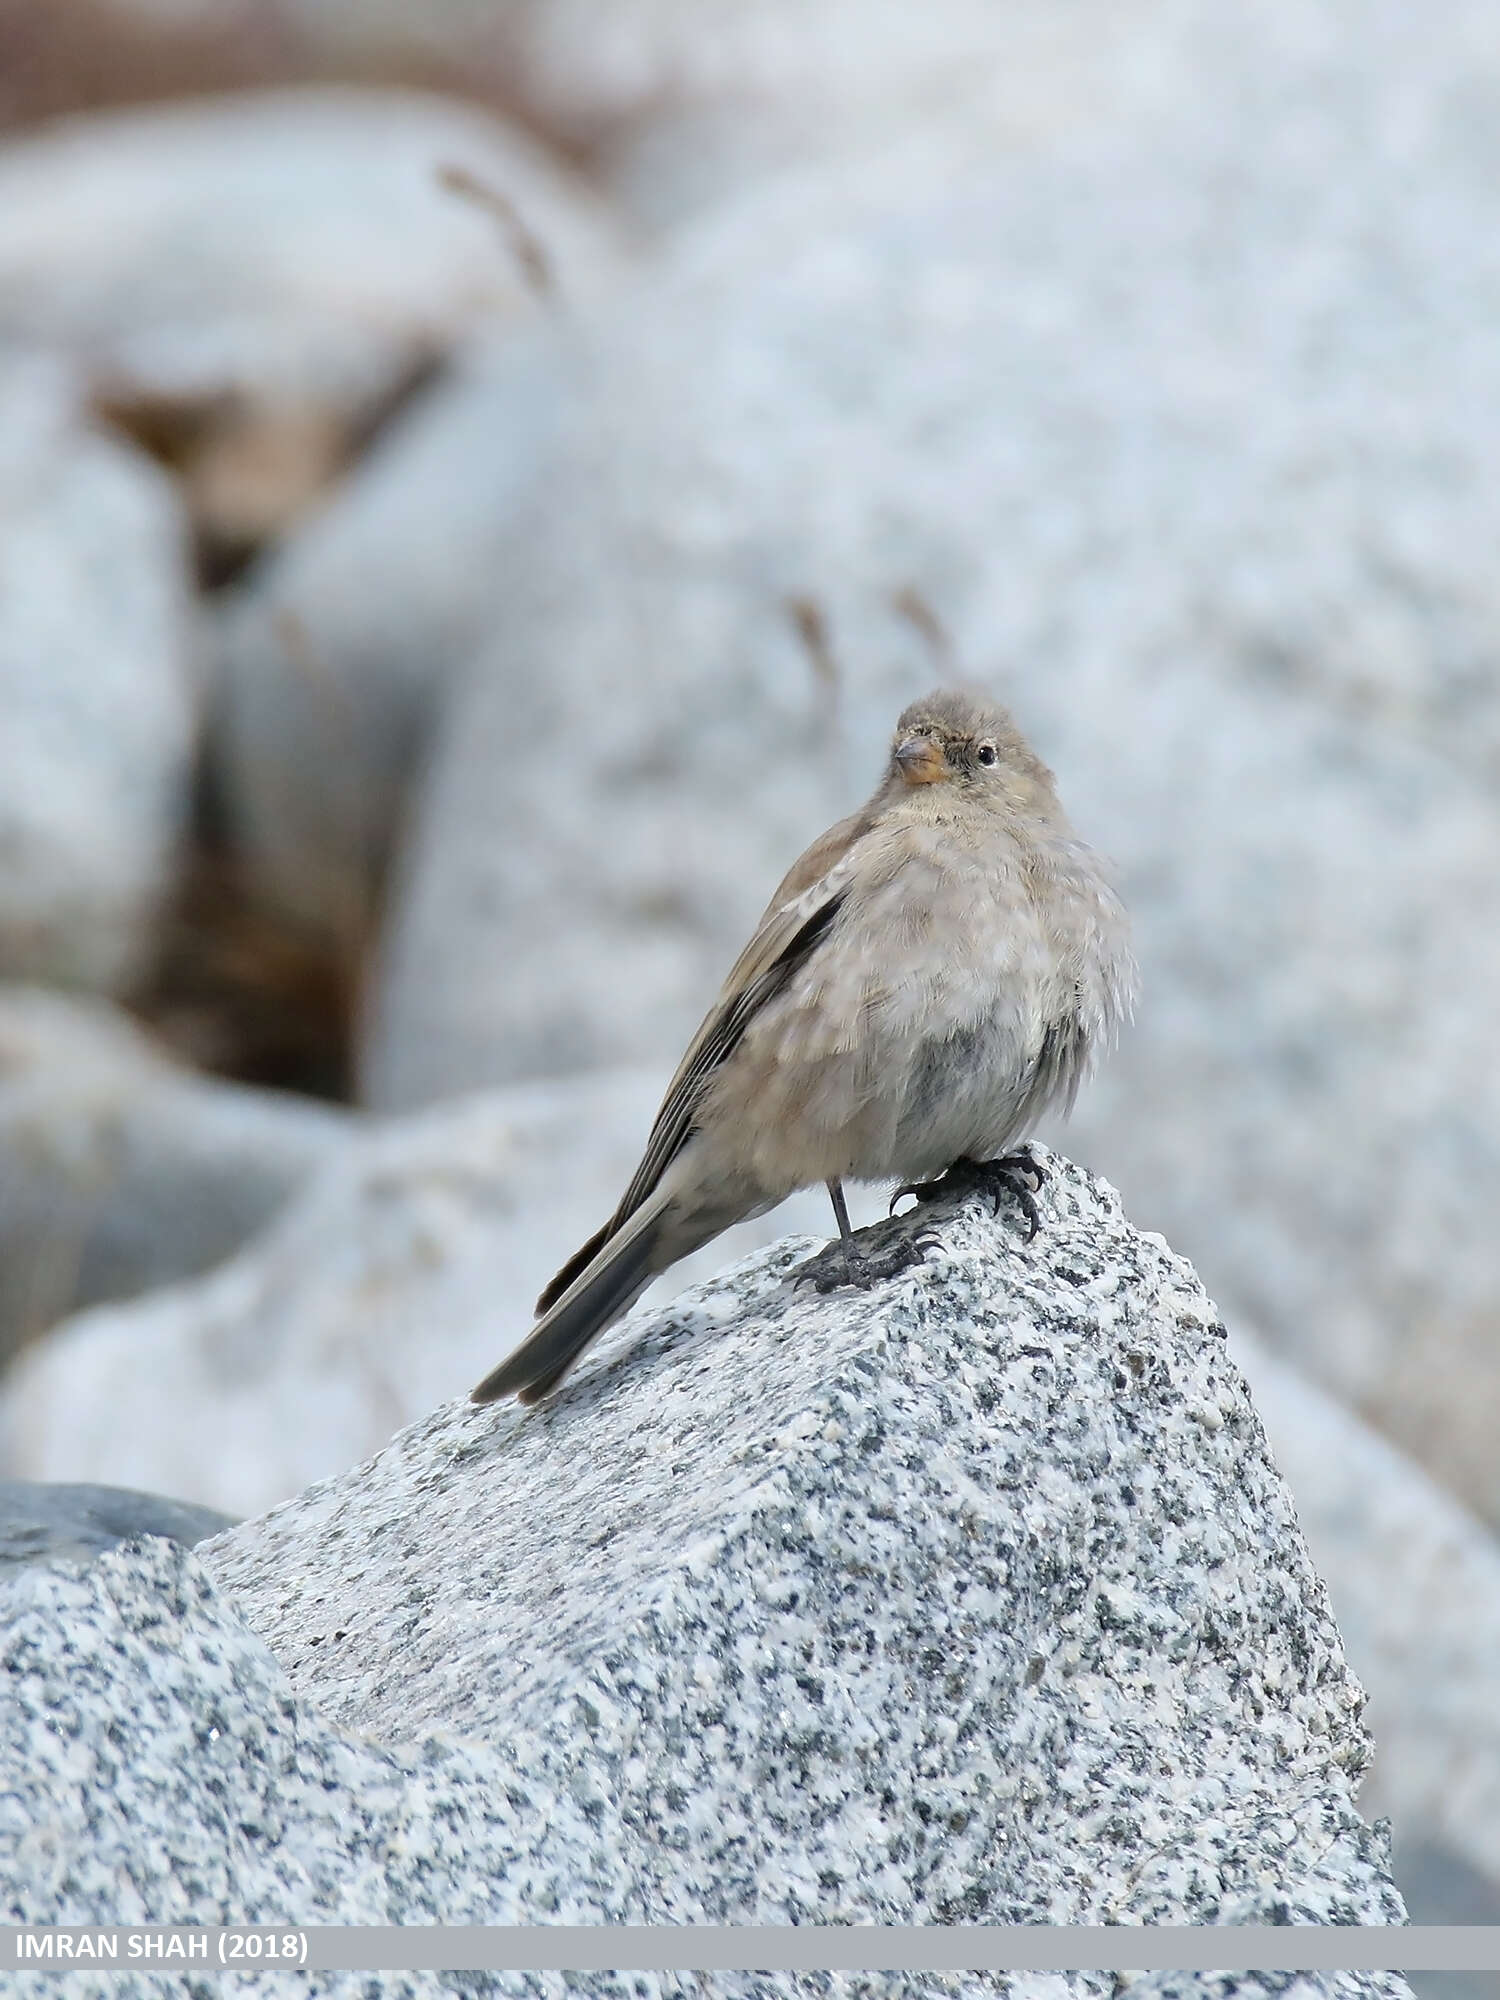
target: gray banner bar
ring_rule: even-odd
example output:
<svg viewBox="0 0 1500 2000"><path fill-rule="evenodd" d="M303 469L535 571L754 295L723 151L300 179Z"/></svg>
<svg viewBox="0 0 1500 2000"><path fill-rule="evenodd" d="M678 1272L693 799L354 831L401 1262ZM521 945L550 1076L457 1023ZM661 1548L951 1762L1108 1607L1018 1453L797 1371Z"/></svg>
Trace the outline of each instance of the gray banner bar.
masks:
<svg viewBox="0 0 1500 2000"><path fill-rule="evenodd" d="M301 1967L330 1970L897 1971L1027 1970L1136 1971L1500 1970L1500 1927L985 1927L574 1927L525 1927L0 1927L0 1968L56 1971L80 1966L165 1971L208 1965L243 1971Z"/></svg>

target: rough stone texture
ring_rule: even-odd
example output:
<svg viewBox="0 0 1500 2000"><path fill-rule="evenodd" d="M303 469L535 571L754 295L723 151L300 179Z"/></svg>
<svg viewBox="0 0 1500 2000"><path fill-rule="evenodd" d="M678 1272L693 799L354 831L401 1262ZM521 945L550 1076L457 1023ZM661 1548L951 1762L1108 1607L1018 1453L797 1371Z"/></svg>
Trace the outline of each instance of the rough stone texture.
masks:
<svg viewBox="0 0 1500 2000"><path fill-rule="evenodd" d="M119 1543L151 1535L190 1546L233 1525L231 1518L214 1510L191 1506L165 1497L102 1485L0 1480L0 1572L40 1562L86 1561Z"/></svg>
<svg viewBox="0 0 1500 2000"><path fill-rule="evenodd" d="M1356 1686L1215 1312L1187 1265L1125 1223L1113 1194L1056 1160L1037 1242L977 1201L922 1217L939 1237L915 1270L872 1294L822 1297L784 1282L800 1244L782 1243L659 1314L632 1317L553 1404L535 1415L449 1404L371 1461L188 1555L154 1546L110 1552L85 1573L31 1569L0 1591L10 1700L1 1714L8 1914L333 1920L934 1921L1401 1922L1379 1835L1354 1813L1351 1788L1367 1753ZM1398 1979L1317 1980L1309 1992L1402 1995Z"/></svg>
<svg viewBox="0 0 1500 2000"><path fill-rule="evenodd" d="M1500 1656L1500 1549L1491 1535L1446 1492L1354 1416L1237 1328L1233 1348L1246 1370L1278 1465L1296 1499L1298 1517L1330 1594L1342 1636L1370 1696L1369 1721L1378 1748L1360 1796L1368 1814L1390 1817L1403 1843L1450 1851L1491 1882L1491 1896L1500 1908L1500 1730L1495 1701L1495 1665ZM1494 1921L1492 1915L1431 1920Z"/></svg>
<svg viewBox="0 0 1500 2000"><path fill-rule="evenodd" d="M480 1745L418 1744L397 1753L335 1734L311 1705L295 1699L277 1662L251 1638L186 1550L152 1542L107 1553L82 1573L71 1567L23 1570L0 1589L9 1694L0 1726L8 1785L0 1828L0 1878L8 1921L278 1922L300 1915L335 1922L505 1921L516 1900L485 1885L481 1862L497 1860L509 1819L504 1763ZM35 1791L9 1790L22 1773Z"/></svg>
<svg viewBox="0 0 1500 2000"><path fill-rule="evenodd" d="M345 1148L353 1126L347 1114L283 1094L208 1080L175 1066L122 1014L104 1002L0 984L0 1356L84 1305L131 1295L213 1266L254 1235L313 1169Z"/></svg>
<svg viewBox="0 0 1500 2000"><path fill-rule="evenodd" d="M0 1391L0 1470L35 1479L98 1479L172 1493L243 1516L271 1505L375 1450L397 1429L478 1380L529 1325L540 1286L612 1209L637 1159L660 1095L661 1077L635 1073L496 1095L393 1123L338 1150L263 1235L213 1273L122 1305L82 1312L21 1355ZM821 1189L721 1239L662 1279L658 1297L789 1227L832 1228Z"/></svg>
<svg viewBox="0 0 1500 2000"><path fill-rule="evenodd" d="M182 522L167 479L139 454L86 428L80 418L74 383L61 363L0 343L0 973L112 989L129 980L146 948L150 924L166 886L186 808L198 695L190 637Z"/></svg>
<svg viewBox="0 0 1500 2000"><path fill-rule="evenodd" d="M378 1745L327 1726L188 1553L155 1543L108 1554L83 1573L35 1568L0 1585L0 1651L14 1696L0 1716L0 1764L8 1784L0 1809L0 1910L8 1922L504 1923L531 1920L554 1893L545 1921L656 1920L633 1873L636 1848L609 1853L598 1829L598 1783L567 1786L567 1771L538 1769L535 1747L428 1735L417 1745ZM1016 2000L1105 2000L1122 1990L1108 1975L809 1979L598 1975L585 1990L601 1996L762 1995L1010 1995ZM453 1989L556 1996L565 1990L557 1975L467 1977L383 1974L381 2000ZM1403 1982L1374 1975L1326 1975L1294 1992L1303 2000L1405 1995ZM122 1994L141 2000L163 1992L160 1975L72 1974L69 2000ZM255 1991L324 1994L368 1993L368 1975L294 1974ZM1228 2000L1212 1977L1176 1988L1196 2000ZM1235 1979L1227 1994L1283 1992L1282 1982ZM589 1876L573 1890L562 1871L586 1856ZM1167 1990L1149 1977L1126 1988L1134 2000ZM1374 1921L1391 1919L1384 1894L1375 1891Z"/></svg>
<svg viewBox="0 0 1500 2000"><path fill-rule="evenodd" d="M594 343L591 381L556 427L545 486L489 572L505 619L453 707L418 823L367 1042L368 1095L391 1106L506 1077L676 1052L780 871L804 841L866 791L893 714L943 666L896 602L913 589L950 635L952 669L994 682L1038 739L1083 830L1122 862L1147 981L1140 1031L1081 1108L1078 1146L1200 1262L1216 1289L1500 1521L1500 1344L1492 1339L1500 1109L1489 996L1500 982L1500 719L1492 413L1500 409L1500 249L1490 205L1500 94L1485 8L1443 0L1437 15L1324 0L1203 28L1193 92L1155 127L912 207L801 236L787 201L738 212L682 246L659 284ZM789 601L821 609L828 645L808 656Z"/></svg>
<svg viewBox="0 0 1500 2000"><path fill-rule="evenodd" d="M1187 1265L1125 1223L1115 1197L1057 1159L1035 1244L981 1199L939 1219L940 1242L913 1273L869 1294L819 1297L786 1281L806 1242L782 1243L660 1313L629 1318L541 1415L447 1405L366 1464L205 1547L203 1560L303 1693L335 1724L391 1742L434 1728L525 1745L538 1770L589 1772L610 1844L636 1815L665 1823L649 1902L668 1921L702 1909L743 1921L863 1921L900 1909L916 1919L1269 1921L1273 1912L1334 1921L1395 1915L1368 1874L1375 1851L1348 1798L1365 1756L1358 1693L1213 1309ZM886 1794L921 1799L916 1825L892 1829ZM939 1683L936 1714L911 1699Z"/></svg>

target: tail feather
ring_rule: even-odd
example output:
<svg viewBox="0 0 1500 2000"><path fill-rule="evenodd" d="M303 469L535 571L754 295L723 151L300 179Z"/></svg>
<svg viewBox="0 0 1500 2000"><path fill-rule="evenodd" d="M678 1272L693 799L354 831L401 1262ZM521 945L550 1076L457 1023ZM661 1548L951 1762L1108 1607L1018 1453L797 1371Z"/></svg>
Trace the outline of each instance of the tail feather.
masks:
<svg viewBox="0 0 1500 2000"><path fill-rule="evenodd" d="M565 1374L595 1337L626 1311L660 1268L654 1258L662 1228L662 1206L658 1203L645 1208L597 1251L559 1297L555 1284L542 1296L553 1301L523 1343L470 1393L472 1402L485 1403L513 1394L528 1404L540 1400ZM563 1268L568 1273L579 1260Z"/></svg>
<svg viewBox="0 0 1500 2000"><path fill-rule="evenodd" d="M561 1268L548 1283L537 1300L535 1310L538 1315L545 1313L571 1286L595 1259L614 1233L614 1224L612 1220L593 1235Z"/></svg>

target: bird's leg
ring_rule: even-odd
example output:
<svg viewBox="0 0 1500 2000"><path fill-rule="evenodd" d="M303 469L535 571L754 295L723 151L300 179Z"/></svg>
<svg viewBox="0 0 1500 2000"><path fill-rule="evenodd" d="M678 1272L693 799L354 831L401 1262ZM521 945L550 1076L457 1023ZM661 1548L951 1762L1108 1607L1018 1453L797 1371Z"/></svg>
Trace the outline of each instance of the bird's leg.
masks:
<svg viewBox="0 0 1500 2000"><path fill-rule="evenodd" d="M1000 1211L1002 1195L1009 1194L1020 1206L1028 1221L1027 1242L1035 1236L1040 1225L1040 1214L1035 1197L1046 1180L1046 1171L1026 1147L987 1162L961 1158L954 1162L943 1176L931 1182L909 1184L897 1189L891 1198L891 1213L900 1199L911 1194L921 1204L945 1195L960 1195L974 1190L989 1194L996 1214Z"/></svg>
<svg viewBox="0 0 1500 2000"><path fill-rule="evenodd" d="M857 1285L860 1281L860 1259L853 1242L853 1236L841 1180L837 1177L831 1177L825 1183L832 1204L839 1229L848 1281Z"/></svg>
<svg viewBox="0 0 1500 2000"><path fill-rule="evenodd" d="M826 1183L840 1229L840 1242L831 1243L793 1269L795 1284L809 1283L824 1294L848 1285L866 1291L891 1279L923 1260L927 1250L939 1245L939 1239L928 1232L866 1231L865 1236L877 1235L888 1239L860 1247L851 1228L841 1182L835 1178Z"/></svg>

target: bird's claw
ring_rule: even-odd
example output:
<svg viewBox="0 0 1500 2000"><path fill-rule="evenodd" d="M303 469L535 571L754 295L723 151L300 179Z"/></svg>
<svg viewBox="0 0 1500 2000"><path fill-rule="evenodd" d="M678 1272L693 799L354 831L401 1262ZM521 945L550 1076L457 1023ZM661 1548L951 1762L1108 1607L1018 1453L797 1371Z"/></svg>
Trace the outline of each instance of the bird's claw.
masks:
<svg viewBox="0 0 1500 2000"><path fill-rule="evenodd" d="M888 1216L894 1216L897 1203L908 1195L912 1196L921 1204L935 1199L945 1186L943 1180L939 1179L931 1182L903 1184L892 1193L888 1207Z"/></svg>
<svg viewBox="0 0 1500 2000"><path fill-rule="evenodd" d="M796 1286L809 1282L822 1295L846 1286L865 1291L896 1277L924 1258L926 1251L940 1240L930 1232L922 1232L914 1237L903 1233L876 1247L848 1251L842 1242L832 1242L796 1267L791 1275Z"/></svg>
<svg viewBox="0 0 1500 2000"><path fill-rule="evenodd" d="M861 1243L834 1241L789 1272L796 1287L807 1282L823 1295L844 1286L865 1290L898 1275L923 1260L930 1249L943 1247L941 1237L932 1230L889 1232L889 1241L877 1241L888 1233L884 1224L879 1231L861 1231ZM961 1157L938 1180L904 1185L891 1196L891 1210L907 1194L922 1204L975 1191L987 1193L997 1216L1007 1195L1016 1201L1027 1221L1026 1242L1033 1240L1042 1221L1036 1197L1047 1178L1046 1170L1026 1148L995 1159L981 1162Z"/></svg>
<svg viewBox="0 0 1500 2000"><path fill-rule="evenodd" d="M890 1208L908 1194L923 1204L941 1197L981 1190L991 1197L994 1213L998 1216L1003 1196L1008 1194L1018 1203L1027 1220L1027 1242L1036 1236L1042 1218L1035 1197L1045 1183L1046 1171L1026 1148L989 1161L956 1160L943 1176L930 1182L906 1184L892 1194Z"/></svg>

